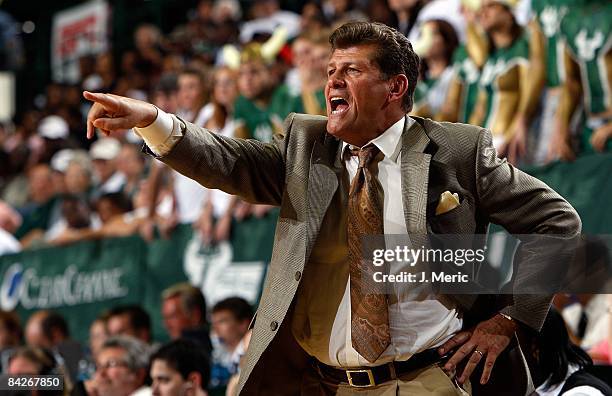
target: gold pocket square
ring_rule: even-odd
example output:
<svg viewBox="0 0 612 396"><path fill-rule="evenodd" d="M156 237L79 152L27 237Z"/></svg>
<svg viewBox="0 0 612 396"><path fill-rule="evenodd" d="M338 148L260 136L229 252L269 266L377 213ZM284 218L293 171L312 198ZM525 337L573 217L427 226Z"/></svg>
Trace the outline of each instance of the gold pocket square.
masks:
<svg viewBox="0 0 612 396"><path fill-rule="evenodd" d="M448 191L444 191L440 196L439 202L436 208L435 214L438 215L448 212L460 205L459 197L457 193L451 193Z"/></svg>

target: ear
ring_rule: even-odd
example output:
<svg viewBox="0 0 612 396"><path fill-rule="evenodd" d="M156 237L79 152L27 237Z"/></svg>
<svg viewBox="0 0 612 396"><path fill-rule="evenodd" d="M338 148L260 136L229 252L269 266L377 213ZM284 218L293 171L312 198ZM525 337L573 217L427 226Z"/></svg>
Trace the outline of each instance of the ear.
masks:
<svg viewBox="0 0 612 396"><path fill-rule="evenodd" d="M187 381L191 382L192 383L194 388L204 388L202 385L202 381L201 374L197 372L190 372L187 377Z"/></svg>
<svg viewBox="0 0 612 396"><path fill-rule="evenodd" d="M389 94L388 98L390 103L399 101L400 105L403 100L404 95L406 95L408 91L408 80L405 74L399 74L394 76L390 79Z"/></svg>

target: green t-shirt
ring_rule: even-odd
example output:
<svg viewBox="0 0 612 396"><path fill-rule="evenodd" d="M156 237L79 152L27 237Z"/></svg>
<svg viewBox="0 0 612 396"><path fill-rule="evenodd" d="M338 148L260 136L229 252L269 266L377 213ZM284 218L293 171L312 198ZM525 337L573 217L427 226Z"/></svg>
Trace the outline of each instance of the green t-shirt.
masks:
<svg viewBox="0 0 612 396"><path fill-rule="evenodd" d="M561 78L563 67L563 44L559 37L559 33L561 22L569 10L569 0L549 0L545 1L533 1L531 4L535 22L539 25L540 29L545 37L546 65L546 85L549 87L557 87L562 83Z"/></svg>
<svg viewBox="0 0 612 396"><path fill-rule="evenodd" d="M612 93L610 89L609 73L607 69L612 66L606 64L606 53L612 50L612 2L574 2L577 4L570 7L569 11L561 23L560 33L573 60L579 65L585 106L587 114L597 114L605 111L612 106Z"/></svg>
<svg viewBox="0 0 612 396"><path fill-rule="evenodd" d="M297 96L291 95L286 85L280 85L274 92L267 108L261 108L254 102L242 96L237 97L234 108L235 114L235 119L247 129L249 137L265 142L272 142L272 137L287 115L292 112L304 112L301 97Z"/></svg>
<svg viewBox="0 0 612 396"><path fill-rule="evenodd" d="M489 129L491 120L497 109L499 86L499 78L505 75L514 68L519 66L520 64L529 62L529 44L527 39L527 35L523 32L509 47L496 49L490 54L483 68L479 83L480 89L484 89L487 95L486 112L485 121L482 125Z"/></svg>
<svg viewBox="0 0 612 396"><path fill-rule="evenodd" d="M478 84L480 76L480 70L471 58L470 58L465 45L460 45L455 51L453 55L453 65L455 76L463 86L458 121L463 123L467 123L474 109L478 96Z"/></svg>

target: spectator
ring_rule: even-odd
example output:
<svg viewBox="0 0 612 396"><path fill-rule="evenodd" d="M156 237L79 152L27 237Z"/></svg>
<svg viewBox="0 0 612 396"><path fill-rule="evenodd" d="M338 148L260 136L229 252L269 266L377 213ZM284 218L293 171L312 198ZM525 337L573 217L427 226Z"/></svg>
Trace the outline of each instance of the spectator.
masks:
<svg viewBox="0 0 612 396"><path fill-rule="evenodd" d="M525 154L526 129L522 127L532 114L534 107L537 102L531 92L525 88L528 84L529 54L529 44L526 36L513 14L515 1L502 1L490 0L483 3L479 16L479 22L488 35L491 46L488 58L484 66L480 81L480 93L470 123L482 126L492 131L494 145L503 156L508 149L508 160L515 163ZM499 83L504 80L503 90ZM497 65L508 65L503 67Z"/></svg>
<svg viewBox="0 0 612 396"><path fill-rule="evenodd" d="M327 61L329 57L328 39L329 37L328 31L325 30L314 33L306 34L301 34L292 44L292 48L293 62L296 67L287 73L286 82L291 95L296 96L301 96L302 101L302 105L306 113L324 115L325 113L325 100L323 89L326 81ZM324 56L324 65L321 66L320 57ZM324 51L318 51L322 47Z"/></svg>
<svg viewBox="0 0 612 396"><path fill-rule="evenodd" d="M162 75L159 81L155 86L151 95L152 103L164 111L172 113L176 113L178 106L178 97L177 99L178 88L177 75L173 73L167 73Z"/></svg>
<svg viewBox="0 0 612 396"><path fill-rule="evenodd" d="M440 113L447 96L453 76L452 59L454 53L459 44L457 35L452 25L444 20L430 20L422 25L420 38L414 45L415 52L421 57L421 75L416 89L412 114L429 118L441 119Z"/></svg>
<svg viewBox="0 0 612 396"><path fill-rule="evenodd" d="M462 1L458 0L428 0L419 2L422 6L418 11L416 19L407 35L406 35L411 42L416 42L422 25L426 22L433 19L445 20L452 25L460 40L463 41L464 38L465 22L460 11ZM511 0L505 2L515 4L517 1ZM479 3L484 3L484 1Z"/></svg>
<svg viewBox="0 0 612 396"><path fill-rule="evenodd" d="M5 186L2 191L2 199L15 208L20 208L24 206L28 203L28 180L26 172L31 150L27 143L30 136L34 134L41 114L37 111L31 109L24 112L22 116L17 119L14 130L7 137L3 144L3 149L7 156L9 167L4 171L8 174Z"/></svg>
<svg viewBox="0 0 612 396"><path fill-rule="evenodd" d="M64 175L64 181L66 188L66 193L83 197L87 197L90 195L92 187L92 175L91 162L88 157L83 156L78 159L76 158L72 159L67 166Z"/></svg>
<svg viewBox="0 0 612 396"><path fill-rule="evenodd" d="M471 116L477 100L479 88L478 84L480 77L480 69L485 63L488 49L485 38L480 34L479 29L476 23L477 11L472 7L463 4L461 11L466 21L466 26L467 44L463 43L458 46L453 55L453 78L444 104L441 111L440 119L452 122L456 122L467 123Z"/></svg>
<svg viewBox="0 0 612 396"><path fill-rule="evenodd" d="M269 55L264 56L262 52L262 45L258 43L251 43L246 46L241 55L241 62L238 79L238 86L240 94L235 104L235 116L239 124L236 135L237 137L252 138L265 142L271 142L273 134L278 133L282 130L282 121L291 111L302 111L300 98L291 95L287 86L283 84L277 85L277 82L269 70L269 65L272 61Z"/></svg>
<svg viewBox="0 0 612 396"><path fill-rule="evenodd" d="M112 92L116 85L116 80L117 80L113 55L109 51L98 55L95 62L95 73L86 78L83 83L83 87L86 87L95 91L108 92Z"/></svg>
<svg viewBox="0 0 612 396"><path fill-rule="evenodd" d="M583 395L602 396L612 394L612 389L604 382L586 371L592 364L591 358L581 348L570 341L566 327L562 317L555 309L551 308L540 332L537 334L533 353L527 356L536 356L536 361L531 366L538 395Z"/></svg>
<svg viewBox="0 0 612 396"><path fill-rule="evenodd" d="M300 19L298 15L290 11L282 10L280 8L278 0L264 0L252 3L250 11L253 19L243 24L240 30L240 41L243 43L248 43L257 38L258 35L267 37L272 34L279 26L286 30L289 39L296 37L300 32Z"/></svg>
<svg viewBox="0 0 612 396"><path fill-rule="evenodd" d="M21 225L22 219L18 212L4 202L0 201L0 256L11 253L16 253L21 251L21 246L18 240L13 235L20 225Z"/></svg>
<svg viewBox="0 0 612 396"><path fill-rule="evenodd" d="M225 136L234 137L235 123L233 117L234 107L234 103L238 95L238 91L236 82L237 78L237 73L228 67L218 67L213 74L213 86L211 100L202 110L199 121L205 128Z"/></svg>
<svg viewBox="0 0 612 396"><path fill-rule="evenodd" d="M576 155L571 143L571 121L575 111L580 103L584 106L585 119L578 129L580 153L588 154L612 151L612 101L610 100L612 67L610 60L612 56L612 48L608 44L612 36L609 21L612 16L612 7L609 2L586 2L584 3L575 3L568 13L562 20L560 26L560 34L565 44L563 57L564 73L563 87L559 104L556 114L556 122L553 130L555 135L551 144L550 157L565 160L573 160Z"/></svg>
<svg viewBox="0 0 612 396"><path fill-rule="evenodd" d="M177 115L186 121L195 123L201 126L199 118L201 111L208 98L208 94L205 79L203 73L195 69L185 69L178 75L178 89L177 96L178 106Z"/></svg>
<svg viewBox="0 0 612 396"><path fill-rule="evenodd" d="M45 239L50 243L56 245L62 245L76 242L86 237L91 229L93 222L91 208L86 200L77 196L64 196L61 202L61 211L62 217L60 221L56 222L45 234Z"/></svg>
<svg viewBox="0 0 612 396"><path fill-rule="evenodd" d="M233 374L229 381L227 385L226 392L226 396L233 396L237 395L237 392L239 381L240 372L244 367L246 363L246 359L245 355L250 343L252 335L252 330L249 330L245 335L241 341L239 348L244 352L240 358L238 369L237 373Z"/></svg>
<svg viewBox="0 0 612 396"><path fill-rule="evenodd" d="M324 0L322 3L322 10L329 24L333 26L337 26L350 21L367 21L368 19L366 15L360 10L355 7L355 1L351 0Z"/></svg>
<svg viewBox="0 0 612 396"><path fill-rule="evenodd" d="M212 101L203 108L201 121L207 129L225 136L234 137L236 126L233 114L235 100L238 94L236 81L237 73L228 67L220 67L214 71ZM194 227L201 232L202 239L208 243L213 241L228 240L235 198L219 190L208 190L204 200L198 204L203 208L198 219L193 222ZM194 212L191 206L178 194L185 195L189 192L184 189L194 181L178 175L175 178L175 192L178 202L179 218L185 219L184 211ZM219 219L213 236L213 218ZM198 189L203 188L198 185Z"/></svg>
<svg viewBox="0 0 612 396"><path fill-rule="evenodd" d="M394 27L402 33L407 36L414 26L420 11L426 1L420 0L387 0L391 9L396 14L397 23Z"/></svg>
<svg viewBox="0 0 612 396"><path fill-rule="evenodd" d="M125 182L122 190L125 195L130 199L134 197L139 187L145 171L145 157L140 153L140 148L133 144L125 143L122 146L116 160L117 170L119 172L125 176Z"/></svg>
<svg viewBox="0 0 612 396"><path fill-rule="evenodd" d="M209 356L212 349L209 332L209 328L206 315L207 315L206 301L201 291L197 288L187 283L180 283L171 286L162 292L162 316L164 325L171 339L186 338L191 339L201 344L205 351Z"/></svg>
<svg viewBox="0 0 612 396"><path fill-rule="evenodd" d="M39 207L44 205L52 199L56 192L55 188L52 183L51 170L49 166L45 164L41 164L33 167L29 173L29 192L31 205L34 207ZM30 211L24 208L25 213Z"/></svg>
<svg viewBox="0 0 612 396"><path fill-rule="evenodd" d="M91 324L89 328L89 353L84 360L79 361L79 375L70 396L78 396L95 395L95 382L96 362L104 343L109 337L107 326L107 314L105 313L96 318Z"/></svg>
<svg viewBox="0 0 612 396"><path fill-rule="evenodd" d="M153 80L157 78L160 72L162 63L161 42L162 37L161 32L155 25L149 24L140 24L134 33L134 41L136 49L135 66L135 72L140 75L146 80Z"/></svg>
<svg viewBox="0 0 612 396"><path fill-rule="evenodd" d="M202 351L197 343L187 340L178 339L163 346L151 357L151 361L150 376L152 380L152 392L154 396L207 396L206 390L210 375L210 370L208 358Z"/></svg>
<svg viewBox="0 0 612 396"><path fill-rule="evenodd" d="M30 165L34 165L40 163L49 163L54 154L60 150L71 146L68 142L69 132L69 126L62 116L54 115L49 115L40 120L37 129L37 134L29 138L29 145L31 151L29 161Z"/></svg>
<svg viewBox="0 0 612 396"><path fill-rule="evenodd" d="M0 310L0 373L5 373L8 368L8 362L15 349L21 344L22 336L22 332L19 317L15 312L5 311Z"/></svg>
<svg viewBox="0 0 612 396"><path fill-rule="evenodd" d="M90 151L90 155L93 162L94 174L96 181L96 185L93 194L94 198L104 193L109 193L121 191L125 183L125 176L117 170L116 160L121 150L121 144L115 138L102 138L92 144Z"/></svg>
<svg viewBox="0 0 612 396"><path fill-rule="evenodd" d="M141 226L141 234L145 240L152 240L154 227L156 224L155 217L158 213L164 218L157 221L157 225L162 235L166 237L177 224L192 223L200 216L201 211L208 196L208 190L198 183L167 167L158 161L152 161L146 185L148 189L145 193L146 202L133 205L137 207L143 207L145 214ZM170 74L164 76L156 88L154 95L154 104L164 111L173 111L183 115L187 121L193 121L193 117L198 116L200 124L209 123L213 107L202 107L205 96L203 92L204 84L201 73L195 70L187 69L182 71L178 78L178 86L176 76ZM169 196L173 201L171 213L167 213L157 206ZM228 121L228 131L233 130L233 124ZM195 114L187 114L184 108L193 108L189 111Z"/></svg>
<svg viewBox="0 0 612 396"><path fill-rule="evenodd" d="M49 166L45 164L39 164L30 169L28 173L29 197L29 202L26 206L19 209L23 217L23 221L21 225L15 233L15 237L20 240L24 248L28 246L36 240L42 238L45 231L52 227L61 217L61 201L56 195L56 190L52 180L52 172Z"/></svg>
<svg viewBox="0 0 612 396"><path fill-rule="evenodd" d="M151 342L151 320L149 315L140 305L122 305L112 308L108 313L107 328L110 336L127 335L134 337L148 344Z"/></svg>
<svg viewBox="0 0 612 396"><path fill-rule="evenodd" d="M108 330L108 314L104 313L96 318L91 324L89 330L89 346L90 352L94 361L102 348L102 346L108 337L110 336Z"/></svg>
<svg viewBox="0 0 612 396"><path fill-rule="evenodd" d="M64 376L61 368L57 364L52 353L43 348L27 346L18 348L10 359L7 374L12 376L29 375L35 376L46 375L58 375L63 377L63 390L48 390L43 393L50 396L68 394L72 386L70 380ZM32 391L31 395L38 395L37 391Z"/></svg>
<svg viewBox="0 0 612 396"><path fill-rule="evenodd" d="M147 376L147 368L149 360L150 350L147 344L133 337L123 335L109 338L103 344L96 361L96 371L93 383L94 387L88 392L101 396L146 396L151 394L151 390L145 383Z"/></svg>
<svg viewBox="0 0 612 396"><path fill-rule="evenodd" d="M241 341L247 332L251 320L253 315L252 308L248 302L242 298L238 297L231 297L218 302L212 309L212 324L214 339L218 341L213 350L213 356L211 382L211 387L215 387L226 386L231 376L237 372L241 357L245 351L240 349Z"/></svg>
<svg viewBox="0 0 612 396"><path fill-rule="evenodd" d="M52 311L36 311L28 320L25 333L26 341L29 346L48 349L53 352L55 359L59 365L65 367L67 373L73 382L77 378L79 361L83 358L84 355L82 346L78 342L71 339L68 326L64 318L60 315Z"/></svg>
<svg viewBox="0 0 612 396"><path fill-rule="evenodd" d="M106 193L99 197L95 205L97 213L103 225L105 225L123 218L125 214L129 212L133 209L130 201L122 192L116 192L114 193Z"/></svg>
<svg viewBox="0 0 612 396"><path fill-rule="evenodd" d="M300 31L303 33L314 32L329 28L326 20L322 10L318 2L310 1L305 3L303 7L300 16Z"/></svg>
<svg viewBox="0 0 612 396"><path fill-rule="evenodd" d="M75 151L76 150L70 149L62 149L53 155L49 164L52 171L52 182L55 187L56 193L60 195L65 194L67 190L66 183L66 179L65 174Z"/></svg>

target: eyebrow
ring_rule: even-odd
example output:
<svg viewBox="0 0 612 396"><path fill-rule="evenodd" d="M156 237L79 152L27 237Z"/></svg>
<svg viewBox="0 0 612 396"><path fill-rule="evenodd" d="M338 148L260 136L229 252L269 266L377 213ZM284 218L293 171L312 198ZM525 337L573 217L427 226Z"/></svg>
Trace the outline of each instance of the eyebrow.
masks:
<svg viewBox="0 0 612 396"><path fill-rule="evenodd" d="M333 65L334 67L343 66L348 66L352 65L362 67L368 67L370 63L370 61L369 60L357 59L358 60L348 61L341 61L333 63L332 62L328 62L327 67L331 67Z"/></svg>

